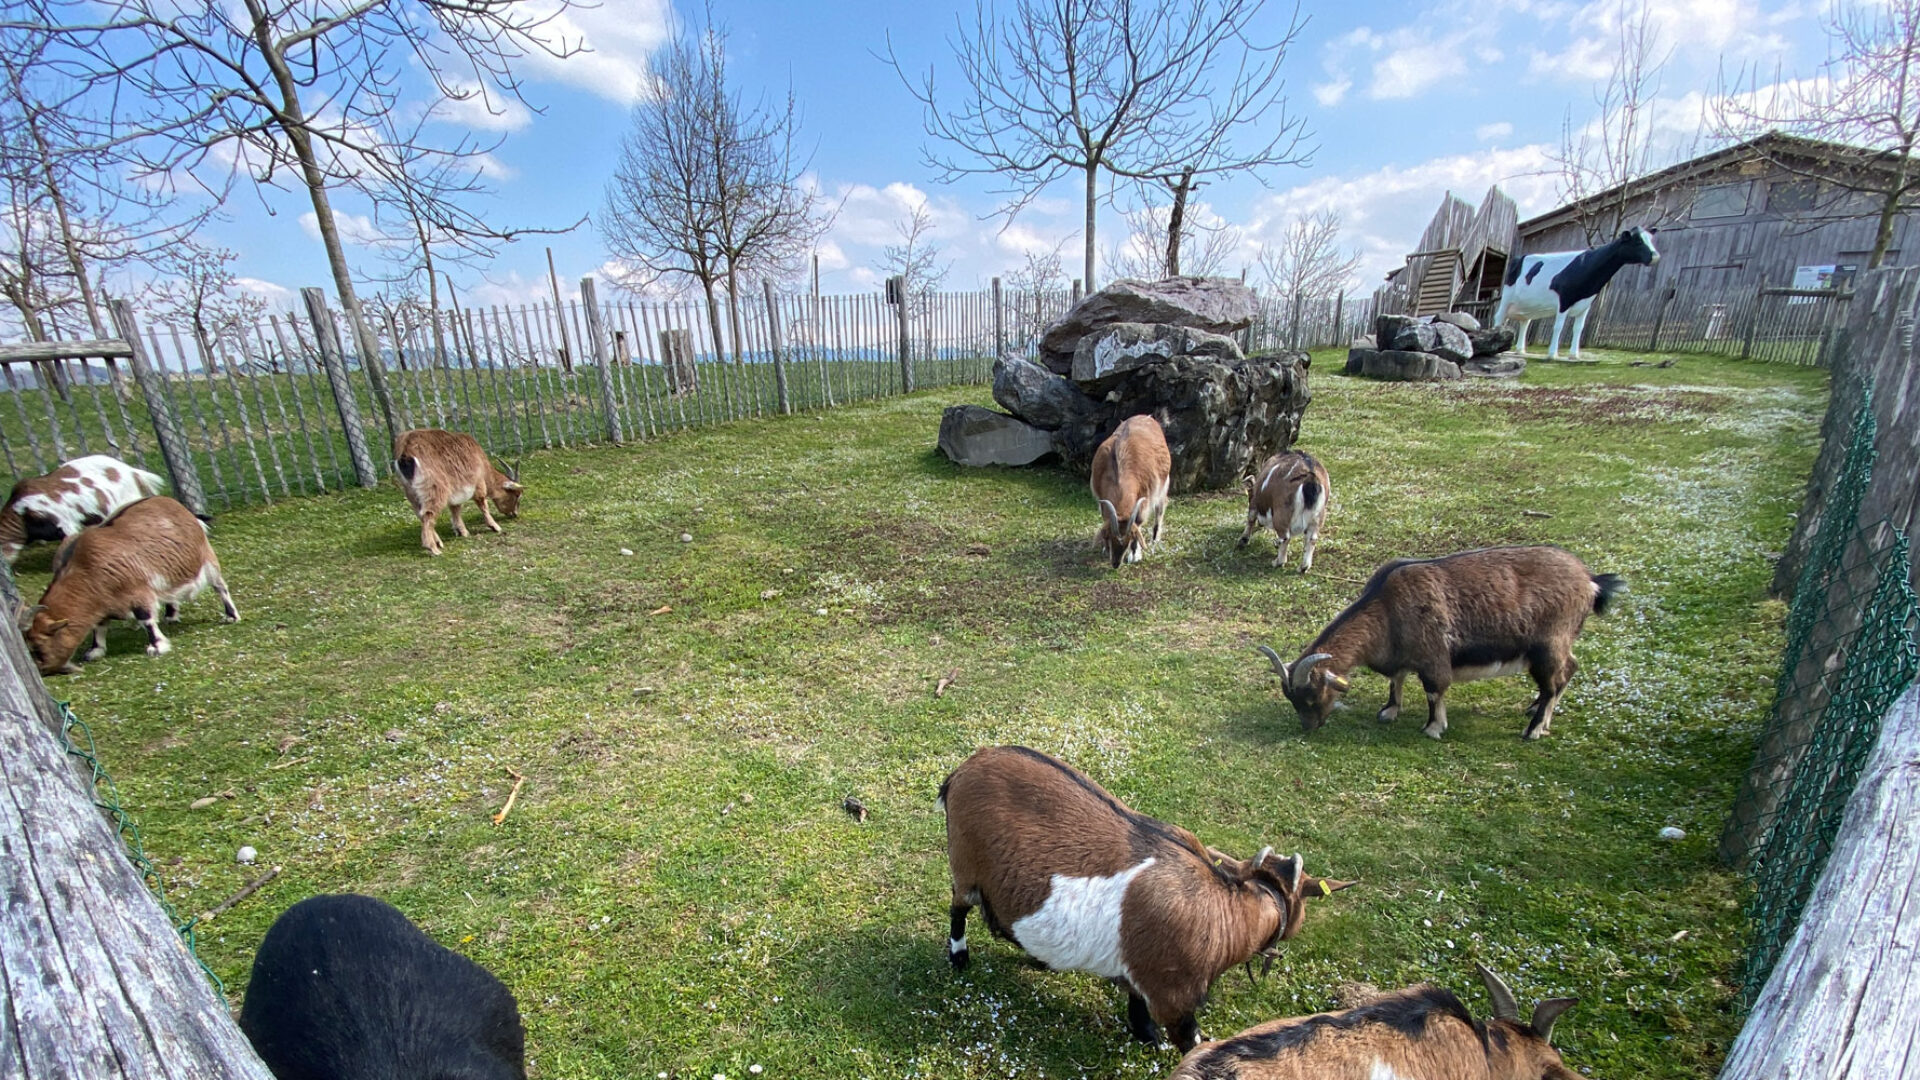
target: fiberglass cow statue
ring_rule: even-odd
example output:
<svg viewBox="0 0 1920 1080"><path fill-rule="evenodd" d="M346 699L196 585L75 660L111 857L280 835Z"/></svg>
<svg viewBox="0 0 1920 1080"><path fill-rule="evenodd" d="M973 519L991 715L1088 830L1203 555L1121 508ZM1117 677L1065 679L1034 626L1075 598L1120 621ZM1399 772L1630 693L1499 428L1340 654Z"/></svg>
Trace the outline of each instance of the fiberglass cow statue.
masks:
<svg viewBox="0 0 1920 1080"><path fill-rule="evenodd" d="M1585 321L1595 297L1619 270L1630 264L1653 266L1661 258L1653 243L1653 230L1634 227L1604 245L1581 252L1564 252L1525 256L1510 263L1492 325L1503 326L1510 319L1518 320L1516 347L1524 353L1530 321L1551 316L1554 320L1547 359L1557 359L1563 326L1570 317L1573 323L1571 356L1578 360Z"/></svg>

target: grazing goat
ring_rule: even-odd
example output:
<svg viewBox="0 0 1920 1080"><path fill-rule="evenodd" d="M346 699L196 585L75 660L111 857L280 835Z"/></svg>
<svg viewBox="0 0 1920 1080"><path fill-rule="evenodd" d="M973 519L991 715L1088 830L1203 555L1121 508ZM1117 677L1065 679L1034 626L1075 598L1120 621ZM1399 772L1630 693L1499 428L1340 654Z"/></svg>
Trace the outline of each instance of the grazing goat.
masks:
<svg viewBox="0 0 1920 1080"><path fill-rule="evenodd" d="M108 455L92 455L68 461L47 474L17 481L0 512L0 556L11 566L27 543L35 541L61 542L87 526L100 523L131 502L160 493L166 484L160 476L134 467Z"/></svg>
<svg viewBox="0 0 1920 1080"><path fill-rule="evenodd" d="M1409 672L1420 677L1431 711L1423 733L1438 740L1448 727L1443 696L1452 684L1529 671L1539 688L1523 738L1534 739L1547 733L1559 699L1578 667L1570 649L1588 614L1603 614L1623 583L1616 574L1592 575L1578 558L1555 546L1487 548L1434 559L1392 561L1375 571L1356 600L1336 617L1293 664L1284 663L1272 649L1261 645L1306 731L1321 726L1348 685L1348 672L1363 665L1390 678L1389 700L1377 716L1382 723L1398 718L1403 683Z"/></svg>
<svg viewBox="0 0 1920 1080"><path fill-rule="evenodd" d="M1554 317L1553 332L1547 359L1556 359L1563 328L1568 319L1573 319L1571 356L1578 360L1585 322L1595 297L1618 271L1628 265L1655 265L1661 257L1653 244L1653 231L1637 227L1625 231L1607 244L1584 251L1529 255L1510 262L1492 325L1501 327L1511 318L1518 318L1517 348L1524 353L1529 325L1534 318Z"/></svg>
<svg viewBox="0 0 1920 1080"><path fill-rule="evenodd" d="M1141 415L1125 419L1097 449L1093 458L1090 485L1104 518L1096 542L1108 555L1114 568L1140 560L1150 539L1144 527L1151 520L1150 544L1157 548L1170 490L1171 459L1161 424L1151 416Z"/></svg>
<svg viewBox="0 0 1920 1080"><path fill-rule="evenodd" d="M1305 536L1301 571L1304 575L1312 568L1319 530L1324 522L1331 491L1327 471L1318 460L1303 452L1288 451L1268 459L1258 475L1246 480L1249 502L1246 525L1237 547L1244 548L1259 527L1271 527L1276 534L1278 550L1273 566L1284 567L1292 537Z"/></svg>
<svg viewBox="0 0 1920 1080"><path fill-rule="evenodd" d="M473 961L438 944L389 903L365 896L348 894L313 896L292 906L273 923L257 952L238 1023L261 1058L279 1080L395 1080L406 1077L470 1080L525 1080L524 1031L515 997L501 981Z"/></svg>
<svg viewBox="0 0 1920 1080"><path fill-rule="evenodd" d="M416 429L403 432L395 441L395 463L400 486L420 519L422 547L431 555L441 555L443 547L435 526L441 510L450 509L453 534L463 537L470 535L462 518L463 504L471 499L481 510L484 525L493 532L502 532L488 508L491 502L507 519L515 518L522 490L516 467L503 464L505 471L494 469L484 449L472 436L436 429Z"/></svg>
<svg viewBox="0 0 1920 1080"><path fill-rule="evenodd" d="M1549 1041L1555 1023L1578 999L1553 999L1539 1003L1530 1021L1522 1021L1511 992L1497 975L1480 965L1479 972L1494 1004L1494 1018L1484 1023L1475 1021L1455 993L1426 984L1389 993L1348 1010L1270 1021L1191 1051L1177 1068L1171 1080L1566 1080L1581 1080L1579 1074L1567 1069Z"/></svg>
<svg viewBox="0 0 1920 1080"><path fill-rule="evenodd" d="M939 803L946 815L952 894L949 955L956 969L969 962L965 923L972 907L981 906L990 931L1007 938L1051 969L1090 972L1113 980L1129 992L1128 1024L1135 1038L1157 1044L1160 1024L1170 1026L1175 1042L1184 1051L1199 1038L1194 1015L1218 975L1292 937L1302 925L1306 897L1328 895L1353 883L1306 876L1300 856L1275 857L1270 847L1246 862L1202 846L1192 833L1134 812L1080 772L1052 757L1020 746L980 749L942 783Z"/></svg>
<svg viewBox="0 0 1920 1080"><path fill-rule="evenodd" d="M240 620L202 521L172 498L157 495L131 504L101 524L85 529L62 546L55 558L54 576L39 605L23 613L25 640L42 674L72 673L78 670L71 660L74 650L90 632L95 642L82 659L94 661L106 654L105 621L114 618L130 619L144 627L149 635L148 655L159 656L172 647L159 622L177 620L179 607L211 585L219 595L227 622Z"/></svg>

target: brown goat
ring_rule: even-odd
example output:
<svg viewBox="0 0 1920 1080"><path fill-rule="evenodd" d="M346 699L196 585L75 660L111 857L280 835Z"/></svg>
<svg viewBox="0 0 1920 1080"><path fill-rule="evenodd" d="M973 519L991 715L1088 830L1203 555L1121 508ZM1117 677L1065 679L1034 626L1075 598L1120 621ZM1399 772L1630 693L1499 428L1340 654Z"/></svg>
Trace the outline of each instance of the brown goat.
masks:
<svg viewBox="0 0 1920 1080"><path fill-rule="evenodd" d="M1477 1023L1456 995L1445 989L1425 984L1386 994L1352 1009L1267 1022L1192 1051L1183 1060L1171 1080L1580 1080L1579 1074L1567 1069L1549 1041L1555 1022L1577 999L1553 999L1538 1004L1530 1021L1522 1021L1512 995L1498 976L1481 965L1478 969L1494 1003L1494 1019Z"/></svg>
<svg viewBox="0 0 1920 1080"><path fill-rule="evenodd" d="M990 931L1015 943L1051 969L1085 971L1112 979L1129 991L1128 1024L1136 1039L1157 1044L1160 1024L1169 1026L1180 1049L1191 1048L1199 1037L1194 1015L1217 976L1299 932L1307 897L1328 895L1353 883L1306 876L1300 856L1275 857L1270 847L1246 862L1205 847L1187 830L1146 817L1127 807L1086 776L1055 758L1022 746L981 749L958 767L941 786L952 880L949 955L956 969L967 965L966 922L971 908L981 906Z"/></svg>
<svg viewBox="0 0 1920 1080"><path fill-rule="evenodd" d="M441 510L450 509L453 534L463 537L470 535L462 518L462 505L471 499L481 510L484 526L496 533L502 531L490 512L489 502L510 519L515 517L523 488L517 480L517 469L507 465L505 473L494 468L482 446L470 435L435 429L416 429L403 432L395 441L395 463L400 485L421 522L421 545L430 555L441 555L443 547L435 526Z"/></svg>
<svg viewBox="0 0 1920 1080"><path fill-rule="evenodd" d="M1623 583L1616 574L1593 575L1577 557L1555 546L1478 549L1436 559L1391 561L1374 572L1357 599L1339 614L1291 665L1265 645L1256 647L1270 662L1307 731L1321 726L1349 684L1348 673L1363 665L1390 678L1389 699L1377 716L1382 723L1394 721L1400 712L1402 684L1409 673L1418 676L1425 690L1431 713L1423 733L1438 740L1448 726L1443 695L1452 684L1528 671L1538 686L1523 737L1535 740L1548 732L1556 706L1578 666L1570 650L1589 614L1603 614Z"/></svg>
<svg viewBox="0 0 1920 1080"><path fill-rule="evenodd" d="M0 511L0 555L10 566L27 543L35 541L61 542L87 526L100 523L126 505L164 490L165 482L159 475L128 465L108 455L91 455L68 461L46 475L24 478L15 484Z"/></svg>
<svg viewBox="0 0 1920 1080"><path fill-rule="evenodd" d="M1090 485L1104 519L1096 541L1109 557L1113 568L1142 559L1146 545L1158 546L1170 489L1171 459L1161 424L1149 415L1129 417L1098 447L1093 458ZM1151 520L1150 537L1145 526Z"/></svg>
<svg viewBox="0 0 1920 1080"><path fill-rule="evenodd" d="M162 495L134 502L100 525L89 527L65 543L56 557L54 576L39 605L23 613L25 640L42 674L77 672L71 660L74 650L90 632L95 642L82 659L94 661L106 654L105 621L114 617L136 621L149 635L148 655L159 656L172 648L158 623L177 620L179 607L210 585L220 597L227 622L240 620L202 522L180 503Z"/></svg>
<svg viewBox="0 0 1920 1080"><path fill-rule="evenodd" d="M1271 527L1276 534L1278 550L1272 566L1283 567L1286 563L1291 537L1305 536L1301 571L1304 575L1312 569L1319 531L1324 522L1330 496L1328 473L1320 462L1304 452L1288 451L1269 458L1258 474L1246 480L1249 502L1246 525L1237 547L1244 548L1259 527Z"/></svg>

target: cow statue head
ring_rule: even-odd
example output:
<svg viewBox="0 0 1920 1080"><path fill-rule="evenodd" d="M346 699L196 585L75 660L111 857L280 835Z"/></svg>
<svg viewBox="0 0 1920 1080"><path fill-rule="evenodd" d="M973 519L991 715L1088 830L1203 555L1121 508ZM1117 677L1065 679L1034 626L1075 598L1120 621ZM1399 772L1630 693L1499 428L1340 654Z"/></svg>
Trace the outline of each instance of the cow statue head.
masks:
<svg viewBox="0 0 1920 1080"><path fill-rule="evenodd" d="M1653 266L1659 262L1660 254L1654 245L1653 234L1658 230L1636 227L1621 232L1617 240L1621 248L1625 263Z"/></svg>

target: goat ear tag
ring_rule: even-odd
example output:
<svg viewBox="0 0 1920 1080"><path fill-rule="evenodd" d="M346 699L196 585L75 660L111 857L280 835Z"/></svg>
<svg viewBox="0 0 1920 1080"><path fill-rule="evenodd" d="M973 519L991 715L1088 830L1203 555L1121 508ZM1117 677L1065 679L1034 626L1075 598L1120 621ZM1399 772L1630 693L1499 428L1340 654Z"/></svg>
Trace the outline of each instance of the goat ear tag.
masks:
<svg viewBox="0 0 1920 1080"><path fill-rule="evenodd" d="M1333 891L1326 879L1319 879L1318 884L1323 897L1330 896Z"/></svg>

